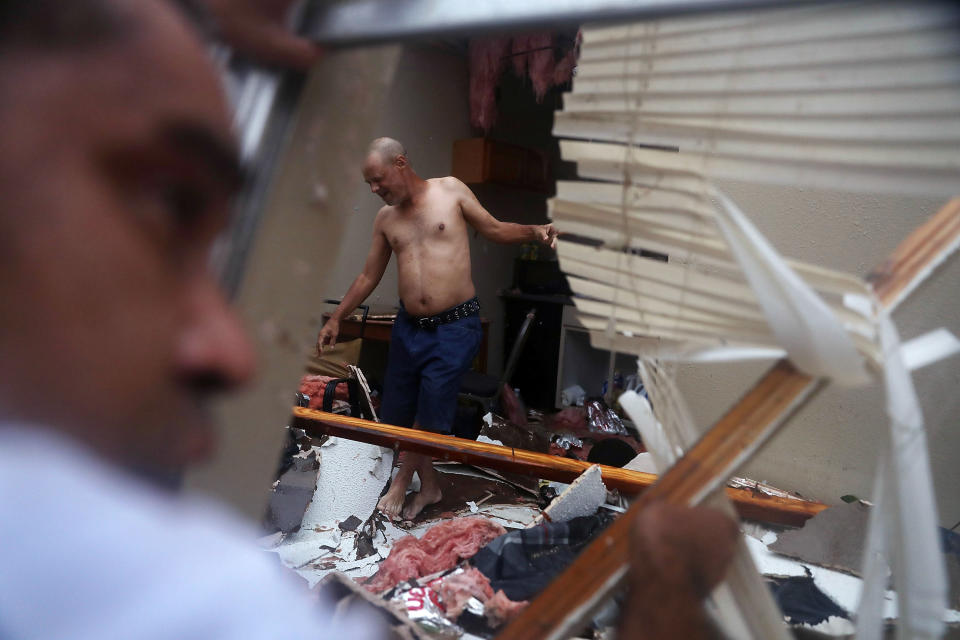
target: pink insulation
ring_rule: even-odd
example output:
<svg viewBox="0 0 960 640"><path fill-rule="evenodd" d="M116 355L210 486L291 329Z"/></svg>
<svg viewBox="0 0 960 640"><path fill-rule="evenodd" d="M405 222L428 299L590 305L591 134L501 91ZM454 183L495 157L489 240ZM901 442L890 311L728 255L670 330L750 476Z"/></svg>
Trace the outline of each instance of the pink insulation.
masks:
<svg viewBox="0 0 960 640"><path fill-rule="evenodd" d="M459 560L471 557L481 548L507 531L497 523L482 517L469 517L456 519L438 524L426 532L420 541L420 545L427 553L429 557L424 563L425 573L432 573L453 567Z"/></svg>
<svg viewBox="0 0 960 640"><path fill-rule="evenodd" d="M469 517L446 521L433 526L419 540L410 535L395 542L388 558L381 563L378 571L365 585L370 592L377 592L392 587L401 581L453 568L461 559L472 557L478 550L497 537L505 533L505 529L498 524L481 517Z"/></svg>
<svg viewBox="0 0 960 640"><path fill-rule="evenodd" d="M444 604L448 617L453 620L457 619L462 612L468 600L472 597L477 597L481 602L485 602L494 595L489 579L475 567L469 567L462 572L453 574L443 579L437 589Z"/></svg>
<svg viewBox="0 0 960 640"><path fill-rule="evenodd" d="M308 405L310 409L321 409L322 407L324 393L327 383L337 378L320 375L304 375L301 379L298 391L308 396L310 400ZM349 396L348 389L346 384L341 384L336 387L334 398L337 400L349 401Z"/></svg>
<svg viewBox="0 0 960 640"><path fill-rule="evenodd" d="M491 627L497 627L513 618L528 605L528 601L511 601L502 590L494 593L488 578L476 568L470 566L461 573L456 573L444 578L436 588L444 605L448 617L456 621L472 596L484 603L484 614Z"/></svg>
<svg viewBox="0 0 960 640"><path fill-rule="evenodd" d="M496 118L496 109L495 90L510 47L510 38L496 37L471 39L469 46L470 98L470 116L472 125L487 131L491 128Z"/></svg>
<svg viewBox="0 0 960 640"><path fill-rule="evenodd" d="M512 620L528 605L528 601L513 601L508 598L503 590L499 590L489 599L484 602L485 609L484 614L491 627L497 627L504 623Z"/></svg>
<svg viewBox="0 0 960 640"><path fill-rule="evenodd" d="M529 35L529 42L531 51L528 55L528 73L531 80L536 98L538 102L542 101L548 89L553 86L554 68L554 45L555 37L550 31Z"/></svg>
<svg viewBox="0 0 960 640"><path fill-rule="evenodd" d="M407 536L394 543L388 558L380 564L378 572L368 580L365 586L367 590L376 593L392 587L401 581L425 575L421 568L427 553L420 548L418 539L413 536Z"/></svg>
<svg viewBox="0 0 960 640"><path fill-rule="evenodd" d="M495 91L504 68L508 63L518 77L529 76L538 102L542 101L550 88L568 82L572 77L577 61L577 54L580 37L578 33L575 45L567 51L558 50L557 36L550 31L515 35L511 38L491 37L471 39L469 46L470 92L470 118L473 126L489 131L497 117L496 95Z"/></svg>

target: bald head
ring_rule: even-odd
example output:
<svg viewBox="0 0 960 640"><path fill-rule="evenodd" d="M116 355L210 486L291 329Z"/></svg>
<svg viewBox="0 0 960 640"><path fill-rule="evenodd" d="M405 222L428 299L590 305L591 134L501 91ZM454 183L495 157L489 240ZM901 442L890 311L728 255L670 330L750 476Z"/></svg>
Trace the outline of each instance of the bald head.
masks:
<svg viewBox="0 0 960 640"><path fill-rule="evenodd" d="M400 142L395 139L387 137L381 137L372 141L368 149L368 154L377 154L384 163L388 164L393 163L396 158L400 156L407 156L406 150Z"/></svg>

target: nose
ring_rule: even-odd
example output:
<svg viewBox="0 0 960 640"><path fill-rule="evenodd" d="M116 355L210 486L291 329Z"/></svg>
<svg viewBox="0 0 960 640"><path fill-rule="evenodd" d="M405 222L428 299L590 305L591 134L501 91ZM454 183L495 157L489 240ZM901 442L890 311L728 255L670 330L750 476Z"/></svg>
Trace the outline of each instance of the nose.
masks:
<svg viewBox="0 0 960 640"><path fill-rule="evenodd" d="M370 185L371 190L373 194L379 195L380 190L379 186L375 185Z"/></svg>
<svg viewBox="0 0 960 640"><path fill-rule="evenodd" d="M255 359L253 347L238 315L225 298L211 275L204 275L191 291L189 302L189 318L177 344L176 363L181 379L190 384L202 385L206 391L224 390L241 385L252 377L255 367Z"/></svg>

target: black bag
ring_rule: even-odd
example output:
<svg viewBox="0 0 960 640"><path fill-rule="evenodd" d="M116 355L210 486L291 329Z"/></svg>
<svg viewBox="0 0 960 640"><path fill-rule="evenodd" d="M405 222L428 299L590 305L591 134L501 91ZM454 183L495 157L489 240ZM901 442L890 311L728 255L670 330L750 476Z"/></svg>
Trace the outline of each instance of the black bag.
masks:
<svg viewBox="0 0 960 640"><path fill-rule="evenodd" d="M360 392L358 379L353 378L342 378L329 381L325 387L322 405L322 410L328 412L332 412L333 402L335 398L336 389L339 384L346 384L348 391L348 401L350 408L350 416L359 418L372 419L372 417L365 408L365 404L360 402Z"/></svg>

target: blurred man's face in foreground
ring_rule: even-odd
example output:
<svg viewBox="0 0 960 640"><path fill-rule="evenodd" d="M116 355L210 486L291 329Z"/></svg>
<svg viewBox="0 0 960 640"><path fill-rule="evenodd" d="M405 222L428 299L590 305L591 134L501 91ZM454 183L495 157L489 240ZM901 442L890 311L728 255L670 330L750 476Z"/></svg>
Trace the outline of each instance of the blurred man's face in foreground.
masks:
<svg viewBox="0 0 960 640"><path fill-rule="evenodd" d="M200 42L184 19L160 0L119 1L133 24L115 41L70 51L22 49L0 56L0 355L0 419L40 422L72 434L123 465L160 469L176 468L208 456L215 442L202 402L211 393L244 381L252 371L251 346L207 268L208 249L227 218L229 199L239 182L228 110L217 77Z"/></svg>

